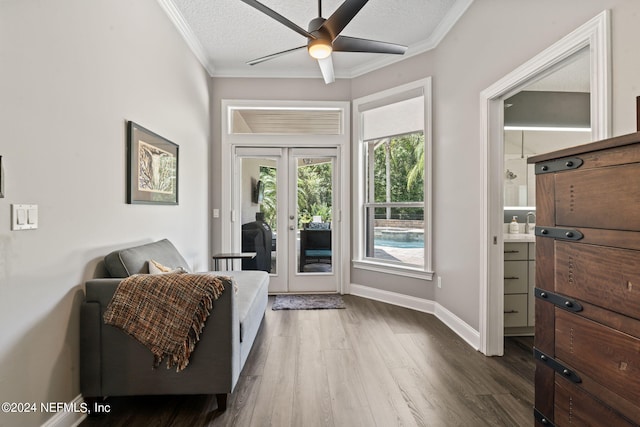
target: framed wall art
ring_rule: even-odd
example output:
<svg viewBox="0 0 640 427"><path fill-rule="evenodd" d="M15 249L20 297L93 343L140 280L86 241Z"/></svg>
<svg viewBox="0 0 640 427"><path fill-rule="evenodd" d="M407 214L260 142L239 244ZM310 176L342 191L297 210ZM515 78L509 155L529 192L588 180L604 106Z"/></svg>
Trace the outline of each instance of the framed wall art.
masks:
<svg viewBox="0 0 640 427"><path fill-rule="evenodd" d="M128 155L127 178L127 203L134 204L155 204L178 205L178 158L179 146L132 121L127 121L127 143Z"/></svg>

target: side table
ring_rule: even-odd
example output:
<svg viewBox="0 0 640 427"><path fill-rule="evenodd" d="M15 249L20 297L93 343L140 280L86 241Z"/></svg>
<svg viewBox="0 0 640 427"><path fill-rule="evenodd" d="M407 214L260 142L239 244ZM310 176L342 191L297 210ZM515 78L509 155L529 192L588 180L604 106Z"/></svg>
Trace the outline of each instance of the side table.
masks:
<svg viewBox="0 0 640 427"><path fill-rule="evenodd" d="M254 258L257 254L256 252L243 252L241 253L222 253L214 254L212 257L214 261L214 267L216 271L220 271L219 265L221 260L225 260L226 271L233 271L234 261L236 259L250 259Z"/></svg>

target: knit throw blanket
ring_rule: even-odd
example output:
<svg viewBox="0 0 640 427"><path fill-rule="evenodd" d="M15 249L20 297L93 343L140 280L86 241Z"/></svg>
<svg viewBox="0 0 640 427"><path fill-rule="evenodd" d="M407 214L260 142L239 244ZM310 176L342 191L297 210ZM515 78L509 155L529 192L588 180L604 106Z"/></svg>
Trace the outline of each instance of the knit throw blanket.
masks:
<svg viewBox="0 0 640 427"><path fill-rule="evenodd" d="M122 280L104 314L104 323L118 327L150 349L154 356L154 368L158 367L164 358L167 357L167 369L175 366L177 372L185 369L213 306L213 301L219 297L227 285L232 283L230 278L211 274L170 273L153 275L140 274L131 276Z"/></svg>

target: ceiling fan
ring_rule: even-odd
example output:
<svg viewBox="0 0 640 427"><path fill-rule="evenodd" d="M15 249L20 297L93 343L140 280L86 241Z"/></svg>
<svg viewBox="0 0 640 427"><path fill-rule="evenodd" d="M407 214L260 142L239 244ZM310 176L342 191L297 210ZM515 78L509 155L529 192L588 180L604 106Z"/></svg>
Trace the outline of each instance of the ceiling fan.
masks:
<svg viewBox="0 0 640 427"><path fill-rule="evenodd" d="M331 53L336 52L358 52L396 54L402 55L406 52L407 46L373 40L342 36L340 33L369 0L345 0L328 19L322 18L322 0L318 0L318 17L311 20L308 26L308 30L305 30L288 19L256 0L240 0L264 13L289 28L306 37L308 41L306 45L297 47L249 61L248 65L255 65L260 63L300 49L307 48L310 56L318 61L325 83L331 83L335 80Z"/></svg>

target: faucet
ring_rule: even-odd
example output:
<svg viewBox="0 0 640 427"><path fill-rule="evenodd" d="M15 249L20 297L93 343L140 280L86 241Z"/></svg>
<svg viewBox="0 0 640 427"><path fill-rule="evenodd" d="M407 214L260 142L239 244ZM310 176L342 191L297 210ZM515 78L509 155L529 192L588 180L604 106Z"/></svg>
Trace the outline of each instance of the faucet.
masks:
<svg viewBox="0 0 640 427"><path fill-rule="evenodd" d="M525 229L525 233L529 233L531 232L530 228L532 223L535 227L536 216L534 212L528 212L526 215L526 222ZM533 217L533 221L531 224L530 219L532 217Z"/></svg>

